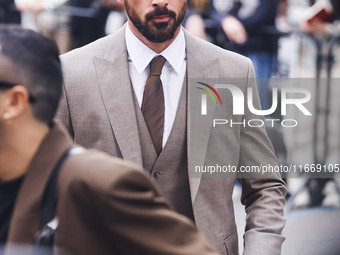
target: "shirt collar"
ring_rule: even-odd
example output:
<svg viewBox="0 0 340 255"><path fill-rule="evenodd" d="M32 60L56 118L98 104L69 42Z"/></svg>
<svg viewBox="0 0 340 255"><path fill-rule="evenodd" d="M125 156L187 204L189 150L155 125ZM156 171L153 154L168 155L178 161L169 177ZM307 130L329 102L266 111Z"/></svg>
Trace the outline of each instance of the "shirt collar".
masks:
<svg viewBox="0 0 340 255"><path fill-rule="evenodd" d="M181 27L179 34L175 39L165 50L158 54L152 50L140 41L132 32L128 26L126 26L126 30L125 35L127 49L130 59L133 63L139 73L142 73L146 68L154 57L158 55L162 55L169 63L176 72L178 74L181 70L186 53L185 50L186 46L185 43L185 39L183 30Z"/></svg>

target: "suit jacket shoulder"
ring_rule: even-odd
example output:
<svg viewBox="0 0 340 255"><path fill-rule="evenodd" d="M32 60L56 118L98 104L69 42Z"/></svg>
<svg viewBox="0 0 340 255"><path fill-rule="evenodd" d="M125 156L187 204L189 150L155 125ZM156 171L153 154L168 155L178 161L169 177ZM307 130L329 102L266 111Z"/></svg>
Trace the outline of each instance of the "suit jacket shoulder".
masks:
<svg viewBox="0 0 340 255"><path fill-rule="evenodd" d="M203 66L207 63L215 61L219 62L218 69L219 67L220 78L228 78L232 77L239 78L245 78L249 75L252 75L253 69L251 61L246 57L234 52L229 51L222 48L213 44L198 38L192 35L185 31L186 42L187 46L187 54L188 59L200 59ZM191 64L189 61L189 65Z"/></svg>
<svg viewBox="0 0 340 255"><path fill-rule="evenodd" d="M125 26L120 29L120 30L113 34L102 38L82 47L61 55L61 59L63 68L64 78L64 85L66 90L69 88L75 89L83 86L87 83L92 82L97 79L96 74L96 67L94 63L96 59L102 59L108 62L113 62L124 54L127 56L127 53L125 45L125 38L124 36Z"/></svg>
<svg viewBox="0 0 340 255"><path fill-rule="evenodd" d="M62 55L61 54L61 59L63 63L69 71L69 67L74 67L78 66L83 67L90 61L95 57L98 57L106 59L110 61L115 58L115 55L119 55L126 52L125 41L124 32L125 34L125 25L114 34L113 34L99 39L91 43L79 48L73 50Z"/></svg>

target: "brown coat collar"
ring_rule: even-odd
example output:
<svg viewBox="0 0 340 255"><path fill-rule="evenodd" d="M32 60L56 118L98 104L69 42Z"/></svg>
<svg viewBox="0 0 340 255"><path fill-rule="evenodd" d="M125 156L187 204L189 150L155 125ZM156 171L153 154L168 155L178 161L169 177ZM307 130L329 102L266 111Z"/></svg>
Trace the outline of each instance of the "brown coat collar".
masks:
<svg viewBox="0 0 340 255"><path fill-rule="evenodd" d="M26 173L26 176L18 195L11 221L8 239L8 243L33 243L35 233L39 230L40 220L40 213L42 196L49 177L59 159L66 150L70 149L73 145L72 141L61 124L56 121L51 128L51 129L41 144L37 152L31 162Z"/></svg>

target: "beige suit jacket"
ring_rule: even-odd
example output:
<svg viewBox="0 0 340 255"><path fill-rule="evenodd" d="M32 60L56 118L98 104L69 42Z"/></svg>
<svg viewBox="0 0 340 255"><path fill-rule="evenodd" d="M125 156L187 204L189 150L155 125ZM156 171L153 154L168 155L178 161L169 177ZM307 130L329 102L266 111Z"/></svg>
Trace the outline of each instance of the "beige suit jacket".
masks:
<svg viewBox="0 0 340 255"><path fill-rule="evenodd" d="M141 169L135 165L98 151L89 150L84 153L70 157L64 165L58 180L58 192L57 215L59 222L57 233L57 247L70 255L124 255L142 254L147 255L163 254L172 255L198 255L217 255L210 247L204 237L188 219L170 210L168 204ZM60 124L56 124L44 140L32 161L27 172L22 186L19 192L10 225L10 229L6 251L8 255L21 254L31 254L29 248L25 247L21 252L13 252L16 250L14 244L33 244L35 235L39 229L42 196L48 179L59 159L67 150L74 146L65 129Z"/></svg>
<svg viewBox="0 0 340 255"><path fill-rule="evenodd" d="M76 142L86 147L96 148L142 166L142 154L133 101L133 91L129 77L126 44L125 45L124 27L116 33L62 56L65 79L64 93L58 113L58 117L67 127ZM191 119L188 113L188 159L189 169L196 165L201 166L205 164L236 165L245 165L276 164L276 159L270 142L264 128L246 128L240 127L224 130L212 129L210 121L202 123L196 118ZM283 238L281 234L285 221L283 212L285 200L286 188L278 174L272 174L263 179L239 179L242 186L242 201L247 211L244 254L259 255L271 255L280 254ZM232 201L234 178L223 178L211 179L200 175L194 175L189 170L189 181L195 221L211 243L223 254L238 254L238 241ZM253 68L249 59L228 51L196 38L185 32L187 56L187 73L189 81L194 78L243 78L239 88L246 94L247 87L253 86L255 90L255 106L260 106L256 88L251 80L254 76ZM232 118L232 100L227 96L221 109L216 110L215 114L210 114L209 118ZM199 90L188 82L188 108L191 109L190 98ZM199 139L189 137L194 127L201 129ZM258 117L246 110L244 118ZM237 115L235 121L242 121Z"/></svg>

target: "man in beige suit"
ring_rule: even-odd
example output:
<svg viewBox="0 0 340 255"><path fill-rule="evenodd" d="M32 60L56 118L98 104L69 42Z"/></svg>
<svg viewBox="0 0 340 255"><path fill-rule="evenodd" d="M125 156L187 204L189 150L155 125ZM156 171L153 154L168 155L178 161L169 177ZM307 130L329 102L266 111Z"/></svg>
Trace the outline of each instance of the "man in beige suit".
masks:
<svg viewBox="0 0 340 255"><path fill-rule="evenodd" d="M55 43L32 31L14 27L0 27L0 245L6 243L5 255L32 254L28 245L34 244L36 234L42 227L42 218L46 216L44 212L45 190L51 187L50 179L64 154L76 146L60 123L52 121L60 99L62 87L61 63L58 57L59 53ZM159 193L143 170L135 165L94 150L86 150L68 158L61 169L57 183L56 216L59 221L55 243L56 247L70 255L132 255L136 254L151 255L159 254L170 255L218 255L210 247L205 239L188 219L170 210L167 202ZM54 193L46 199L52 201Z"/></svg>
<svg viewBox="0 0 340 255"><path fill-rule="evenodd" d="M200 116L192 115L192 110L201 108L191 102L198 95L197 83L192 84L192 79L219 78L238 78L236 84L245 96L247 88L251 87L255 92L254 107L258 109L259 101L256 87L252 81L254 74L251 62L245 57L229 52L191 36L180 26L186 10L186 0L125 0L125 6L128 16L128 23L116 33L62 56L63 68L65 73L63 98L57 115L67 127L75 142L89 148L93 147L143 166L160 187L164 196L168 198L177 211L193 220L208 239L222 254L238 255L238 241L233 209L232 195L235 178L230 176L223 178L209 178L206 173L194 173L195 166L220 165L244 166L277 165L271 144L263 127L252 128L239 125L232 128L213 128L210 121L201 121ZM286 190L285 185L278 174L269 174L263 178L249 178L239 179L242 189L242 203L246 206L247 222L244 238L244 254L250 255L280 254L283 238L281 234L285 221L283 214ZM232 119L236 122L256 118L245 106L245 115L232 115L232 101L230 93L220 93L224 105L216 107L208 101L209 119ZM154 110L153 115L160 117L152 125L145 109L152 99L157 97L160 89L164 99L158 99L151 108ZM149 80L158 75L158 89L153 96L149 96L150 86ZM160 72L154 70L154 60L159 59L159 54L166 60ZM154 137L162 129L162 138ZM158 126L159 122L165 123L162 128ZM157 110L164 110L163 115Z"/></svg>

